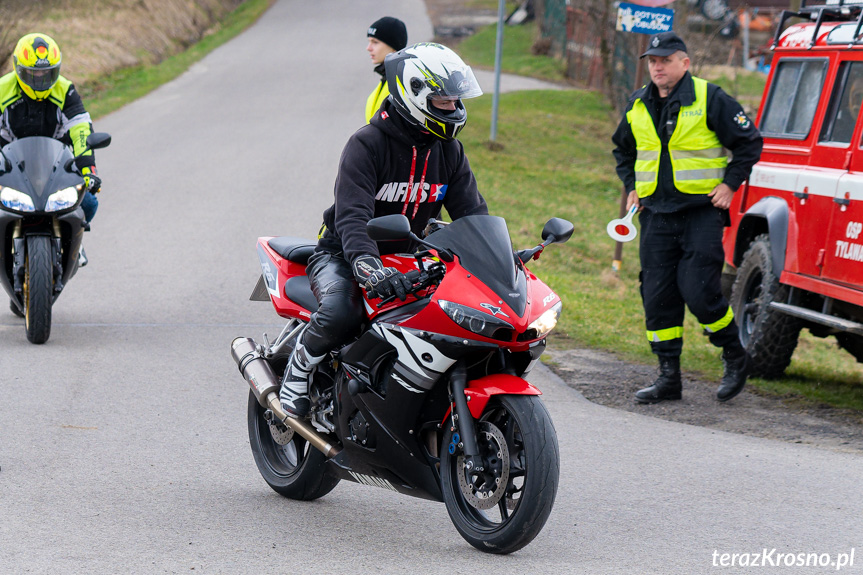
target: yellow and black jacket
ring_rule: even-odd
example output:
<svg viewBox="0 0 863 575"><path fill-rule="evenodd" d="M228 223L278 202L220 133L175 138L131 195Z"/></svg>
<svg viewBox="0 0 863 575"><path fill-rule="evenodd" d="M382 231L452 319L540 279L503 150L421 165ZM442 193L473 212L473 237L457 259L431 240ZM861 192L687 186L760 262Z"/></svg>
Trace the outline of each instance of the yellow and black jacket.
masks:
<svg viewBox="0 0 863 575"><path fill-rule="evenodd" d="M385 75L384 64L379 64L374 71L381 75L381 80L367 99L365 111L366 123L370 123L371 119L380 108L384 100L389 96L389 92Z"/></svg>
<svg viewBox="0 0 863 575"><path fill-rule="evenodd" d="M34 136L52 137L72 146L75 155L80 154L86 147L86 139L92 132L91 118L73 84L61 75L52 89L47 99L39 101L32 100L21 91L14 71L0 77L0 147L18 138ZM80 168L94 166L93 152L88 152L86 156L79 158L77 163Z"/></svg>
<svg viewBox="0 0 863 575"><path fill-rule="evenodd" d="M754 163L758 161L762 146L761 135L736 101L725 93L720 87L692 76L687 72L667 98L660 98L654 84L650 83L633 94L622 119L612 139L616 146L614 153L617 163L617 172L627 191L636 190L644 206L656 212L669 213L710 203L709 192L722 181L735 191L747 177Z"/></svg>

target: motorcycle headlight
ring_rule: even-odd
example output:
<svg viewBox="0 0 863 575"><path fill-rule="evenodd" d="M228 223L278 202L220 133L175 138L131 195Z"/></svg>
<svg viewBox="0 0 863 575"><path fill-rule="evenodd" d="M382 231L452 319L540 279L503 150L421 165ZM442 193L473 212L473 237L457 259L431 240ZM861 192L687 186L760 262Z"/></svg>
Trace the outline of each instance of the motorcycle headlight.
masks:
<svg viewBox="0 0 863 575"><path fill-rule="evenodd" d="M459 304L443 300L438 300L438 304L445 313L457 324L467 330L489 338L507 340L512 336L512 325L487 313ZM502 329L507 331L497 332Z"/></svg>
<svg viewBox="0 0 863 575"><path fill-rule="evenodd" d="M63 210L74 206L78 199L78 194L79 188L75 186L71 187L68 187L52 194L48 198L45 210L49 212Z"/></svg>
<svg viewBox="0 0 863 575"><path fill-rule="evenodd" d="M0 186L0 203L7 208L13 210L23 212L31 212L35 211L35 207L32 198L28 195L12 188Z"/></svg>
<svg viewBox="0 0 863 575"><path fill-rule="evenodd" d="M557 323L562 310L562 302L559 301L550 309L544 312L540 317L535 320L528 326L528 330L535 330L536 334L536 338L540 338L544 337L553 330Z"/></svg>

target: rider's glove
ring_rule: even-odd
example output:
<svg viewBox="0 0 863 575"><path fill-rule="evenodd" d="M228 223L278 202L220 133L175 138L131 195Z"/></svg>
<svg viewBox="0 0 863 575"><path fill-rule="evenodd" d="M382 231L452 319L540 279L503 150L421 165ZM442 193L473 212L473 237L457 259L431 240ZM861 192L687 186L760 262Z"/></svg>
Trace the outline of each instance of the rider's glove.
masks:
<svg viewBox="0 0 863 575"><path fill-rule="evenodd" d="M353 263L353 270L355 277L362 288L365 289L369 298L387 298L394 295L404 302L412 286L411 281L407 279L405 275L392 267L384 267L380 259L374 255L365 254L355 259Z"/></svg>
<svg viewBox="0 0 863 575"><path fill-rule="evenodd" d="M93 166L81 168L81 172L84 178L85 189L94 194L98 193L101 189L101 180L97 175L97 171L95 165Z"/></svg>

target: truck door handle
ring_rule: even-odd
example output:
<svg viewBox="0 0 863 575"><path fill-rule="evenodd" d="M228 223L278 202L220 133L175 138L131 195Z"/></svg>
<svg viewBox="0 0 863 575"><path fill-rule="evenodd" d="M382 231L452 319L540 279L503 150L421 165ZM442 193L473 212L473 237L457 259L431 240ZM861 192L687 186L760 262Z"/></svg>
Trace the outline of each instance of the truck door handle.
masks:
<svg viewBox="0 0 863 575"><path fill-rule="evenodd" d="M804 200L808 199L809 194L808 191L808 186L804 187L802 192L794 192L794 196L799 199Z"/></svg>

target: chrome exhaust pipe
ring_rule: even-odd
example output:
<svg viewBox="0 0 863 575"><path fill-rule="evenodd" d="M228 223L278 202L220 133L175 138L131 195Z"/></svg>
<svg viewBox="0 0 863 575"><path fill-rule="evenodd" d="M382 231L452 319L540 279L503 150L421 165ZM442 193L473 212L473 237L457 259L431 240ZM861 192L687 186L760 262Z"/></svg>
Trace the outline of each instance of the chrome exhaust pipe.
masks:
<svg viewBox="0 0 863 575"><path fill-rule="evenodd" d="M251 388L260 405L270 410L281 421L305 439L314 447L330 458L336 457L342 450L339 446L331 444L322 436L307 422L291 416L283 411L279 399L280 383L267 360L262 356L256 343L250 338L237 337L231 344L231 354L241 373Z"/></svg>

